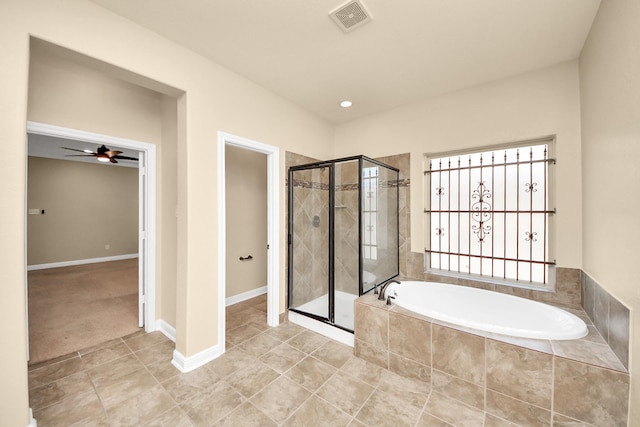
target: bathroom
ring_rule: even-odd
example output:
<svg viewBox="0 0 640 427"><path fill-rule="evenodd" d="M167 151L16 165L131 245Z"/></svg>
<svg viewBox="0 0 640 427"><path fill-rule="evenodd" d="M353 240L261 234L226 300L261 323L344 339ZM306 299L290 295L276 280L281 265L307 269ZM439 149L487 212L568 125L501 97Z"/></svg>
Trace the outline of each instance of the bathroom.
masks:
<svg viewBox="0 0 640 427"><path fill-rule="evenodd" d="M530 297L537 293L540 299L563 306L583 307L602 337L601 346L608 342L610 347L626 349L617 354L627 354L625 363L633 376L634 334L631 304L635 280L623 263L636 263L632 254L622 254L621 250L606 251L603 247L617 248L621 245L632 245L628 232L619 228L620 224L597 213L603 204L620 205L616 198L628 198L625 187L615 184L613 177L632 179L625 171L603 174L598 171L599 159L611 156L620 160L618 151L603 151L603 142L591 133L592 120L603 111L585 102L585 94L599 74L586 72L595 48L586 48L581 59L567 62L530 73L445 95L344 124L336 132L336 158L361 153L400 169L400 179L405 185L399 188L399 218L400 276L420 280L435 278L424 274L423 154L475 149L553 135L556 139L554 195L556 212L554 250L557 269L560 300L556 300L557 295L513 288L513 293ZM631 401L613 402L613 412L625 413L630 410L629 426L634 423L634 379L630 385L623 380L622 391L631 389ZM571 413L573 419L584 417L579 421L593 425L610 425L583 414ZM286 165L309 163L318 159L307 159ZM356 352L361 354L368 347L356 345ZM385 355L367 354L370 361ZM573 396L573 402L583 401L579 393ZM388 314L373 310L383 318ZM389 145L397 147L391 151Z"/></svg>
<svg viewBox="0 0 640 427"><path fill-rule="evenodd" d="M161 275L167 285L158 316L178 328L179 350L189 357L218 343L216 334L198 327L186 330L199 320L218 325L212 304L201 303L217 299L210 285L216 281L216 231L205 227L215 227L215 193L192 179L195 175L208 182L215 182L214 153L211 149L212 129L225 129L277 144L285 150L325 159L363 154L376 159L409 153L409 183L399 210L406 219L406 230L400 229L400 272L411 278L423 276L423 226L421 182L422 154L488 146L553 135L558 139L556 194L557 219L556 258L558 267L581 271L586 288L594 291L584 295L597 319L615 333L624 329L613 317L596 315L610 310L612 297L630 309L631 423L639 419L640 374L640 334L637 311L640 306L636 269L638 258L635 248L640 237L636 219L640 201L636 196L638 146L637 113L639 79L631 70L637 70L637 2L613 0L603 3L580 54L563 63L537 63L535 70L476 85L333 126L311 119L304 113L254 87L231 77L188 52L96 7L75 3L61 7L45 1L36 8L14 2L15 14L3 29L5 49L17 60L6 63L4 95L13 112L4 116L2 129L3 141L18 141L24 133L29 33L125 69L189 91L180 108L188 107L181 118L188 124L188 135L179 146L179 177L169 182L180 189L179 229L186 234L175 245L178 255L171 258L180 266L172 276ZM5 254L4 337L17 344L8 347L5 377L6 411L22 422L27 407L24 359L24 312L18 309L24 294L21 249L24 240L21 214L25 197L14 190L7 195L4 217L7 247ZM2 176L5 182L23 183L22 146L17 142ZM161 219L176 221L176 204L168 203ZM131 43L107 43L116 27ZM202 262L187 261L187 253L202 253ZM285 280L281 279L281 311L285 310ZM459 73L474 68L474 61L460 63ZM241 93L219 93L222 88L241 86ZM112 129L108 117L101 117L103 126ZM141 47L146 51L146 61L138 60ZM282 273L287 258L281 250ZM285 168L282 159L280 169L284 182ZM88 31L89 18L97 23ZM165 61L173 57L185 58L181 61ZM184 221L188 214L191 222L188 228ZM239 107L234 115L229 104ZM70 24L53 26L52 21ZM328 140L331 147L321 148ZM192 72L202 66L202 73Z"/></svg>
<svg viewBox="0 0 640 427"><path fill-rule="evenodd" d="M369 362L396 373L429 384L433 392L464 404L457 410L472 419L475 411L486 411L509 421L523 425L555 425L573 420L596 425L626 425L629 386L628 365L629 334L629 311L580 269L560 267L554 268L555 292L514 287L482 281L473 281L469 276L458 278L424 272L424 255L406 250L411 239L410 214L406 204L410 194L410 154L403 154L375 159L400 170L398 181L399 244L401 265L399 279L449 283L500 292L510 299L514 295L558 306L584 320L583 327L589 327L589 336L571 340L529 339L484 332L439 322L396 305L397 301L391 300L406 284L389 286L381 302L372 292L355 300L355 339L350 342L341 340L339 328L325 334L354 346L355 355ZM611 331L598 320L603 313L596 313L595 294L606 295L607 316L617 320L623 331ZM581 399L575 381L575 370L587 379L578 389L588 389L590 383L598 383L601 389L586 393L593 400ZM290 166L313 160L289 153L287 157ZM326 332L300 320L297 309L293 317L290 309L289 319L322 333ZM336 241L340 240L343 229L336 227ZM577 400L583 400L576 410L572 404ZM505 366L511 366L509 375L504 370ZM497 305L492 304L491 310L499 310ZM340 274L336 273L336 284L340 279ZM451 414L442 413L443 420ZM345 326L335 321L342 330Z"/></svg>

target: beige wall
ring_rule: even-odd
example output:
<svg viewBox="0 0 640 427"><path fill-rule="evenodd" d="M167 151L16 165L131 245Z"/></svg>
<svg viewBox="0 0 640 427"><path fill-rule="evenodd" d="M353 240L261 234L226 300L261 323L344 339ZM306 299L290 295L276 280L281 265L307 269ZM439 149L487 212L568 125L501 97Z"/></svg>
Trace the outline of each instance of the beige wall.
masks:
<svg viewBox="0 0 640 427"><path fill-rule="evenodd" d="M227 145L225 154L226 188L226 299L267 285L267 281L267 159L265 154L255 152ZM252 260L240 261L239 257L253 256Z"/></svg>
<svg viewBox="0 0 640 427"><path fill-rule="evenodd" d="M640 425L640 287L637 268L640 262L638 247L640 240L640 200L638 196L640 147L640 30L637 20L640 15L640 2L629 0L607 0L602 3L580 58L580 79L583 147L583 210L584 214L583 235L583 269L612 295L631 309L630 361L631 383L630 425Z"/></svg>
<svg viewBox="0 0 640 427"><path fill-rule="evenodd" d="M176 322L177 261L177 168L178 108L176 100L169 96L163 96L161 101L162 113L162 140L158 147L157 156L158 160L157 183L157 223L156 240L156 316L175 328Z"/></svg>
<svg viewBox="0 0 640 427"><path fill-rule="evenodd" d="M177 205L162 215L166 218L177 213L176 226L170 225L159 232L175 239L175 277L165 278L175 282L175 321L178 351L188 357L217 344L218 317L217 284L216 134L219 130L278 147L320 158L330 158L333 154L333 127L293 104L176 44L168 41L156 34L84 0L53 2L42 0L5 0L0 3L0 44L4 60L0 72L0 143L3 150L3 166L0 170L0 182L11 183L3 192L0 239L3 244L0 250L0 319L3 354L0 393L0 425L22 426L28 424L25 305L26 131L29 66L29 37L33 36L94 58L100 70L177 97L176 181L159 189L159 198L175 184ZM162 120L151 126L156 138L147 137L147 129L134 132L123 128L129 121L127 114L113 111L78 122L79 117L59 117L53 122L30 109L28 119L160 144L162 140ZM284 306L285 265L286 245L281 235L281 310ZM284 154L281 158L281 212L286 208ZM94 102L108 99L109 94L101 94ZM280 229L287 229L282 215ZM160 160L160 168L171 163ZM172 203L164 198L163 208ZM155 111L162 115L161 106Z"/></svg>
<svg viewBox="0 0 640 427"><path fill-rule="evenodd" d="M423 228L422 157L424 153L433 153L520 141L553 134L557 135L556 225L557 229L556 251L558 266L579 268L581 264L582 237L580 133L578 66L576 60L553 67L430 99L337 126L335 144L337 157L362 153L374 157L411 152L411 251L423 252Z"/></svg>
<svg viewBox="0 0 640 427"><path fill-rule="evenodd" d="M34 121L157 144L162 141L162 119L161 94L110 76L104 72L75 62L72 57L66 59L50 45L38 40L32 40L29 74L28 119Z"/></svg>
<svg viewBox="0 0 640 427"><path fill-rule="evenodd" d="M35 265L138 253L138 169L80 162L29 157L28 166L28 208L45 209L45 215L28 215L27 265Z"/></svg>

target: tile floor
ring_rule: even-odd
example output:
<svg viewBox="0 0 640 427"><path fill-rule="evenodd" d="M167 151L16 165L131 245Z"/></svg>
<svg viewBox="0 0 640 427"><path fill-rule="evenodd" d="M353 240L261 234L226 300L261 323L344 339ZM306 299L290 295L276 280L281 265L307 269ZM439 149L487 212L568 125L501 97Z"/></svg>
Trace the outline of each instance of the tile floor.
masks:
<svg viewBox="0 0 640 427"><path fill-rule="evenodd" d="M29 371L30 403L39 427L70 426L403 426L508 426L514 425L462 403L431 392L428 384L402 377L355 357L351 348L287 322L275 328L266 326L266 300L263 296L228 307L227 313L227 351L223 356L190 373L182 374L170 364L175 344L160 333L137 333L50 361L31 366Z"/></svg>

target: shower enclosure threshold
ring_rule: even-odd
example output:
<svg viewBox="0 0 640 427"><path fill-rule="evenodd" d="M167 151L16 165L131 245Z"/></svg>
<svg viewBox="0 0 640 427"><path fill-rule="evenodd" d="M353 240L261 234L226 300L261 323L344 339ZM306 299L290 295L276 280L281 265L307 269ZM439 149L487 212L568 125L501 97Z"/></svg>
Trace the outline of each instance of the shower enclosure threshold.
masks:
<svg viewBox="0 0 640 427"><path fill-rule="evenodd" d="M288 311L288 317L289 321L300 326L349 346L354 348L354 335L351 333L331 325L292 311Z"/></svg>
<svg viewBox="0 0 640 427"><path fill-rule="evenodd" d="M352 347L354 346L354 334L340 328L293 311L288 311L288 317L289 321L303 327ZM353 330L354 324L354 301L358 296L338 291L336 291L335 306L335 317L340 326ZM298 310L311 313L321 317L327 317L328 307L328 295L326 294L296 308Z"/></svg>

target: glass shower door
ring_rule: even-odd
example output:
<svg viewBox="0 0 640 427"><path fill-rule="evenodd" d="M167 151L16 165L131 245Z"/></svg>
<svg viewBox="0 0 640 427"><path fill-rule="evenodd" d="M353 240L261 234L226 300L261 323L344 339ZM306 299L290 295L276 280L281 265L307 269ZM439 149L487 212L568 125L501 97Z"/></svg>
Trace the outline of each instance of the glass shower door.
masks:
<svg viewBox="0 0 640 427"><path fill-rule="evenodd" d="M331 166L324 165L289 171L289 177L289 255L289 307L295 311L299 311L325 321L332 321L330 312L333 296L330 291L330 250L331 228L329 213L331 193Z"/></svg>
<svg viewBox="0 0 640 427"><path fill-rule="evenodd" d="M336 162L334 168L334 237L334 321L335 325L350 331L354 330L354 301L358 298L360 286L359 249L359 161L358 158Z"/></svg>
<svg viewBox="0 0 640 427"><path fill-rule="evenodd" d="M364 160L361 173L362 185L362 221L361 225L362 241L363 293L367 292L375 286L383 283L399 274L399 244L398 189L399 175L398 171L373 161Z"/></svg>

